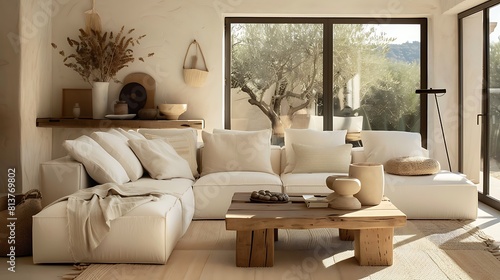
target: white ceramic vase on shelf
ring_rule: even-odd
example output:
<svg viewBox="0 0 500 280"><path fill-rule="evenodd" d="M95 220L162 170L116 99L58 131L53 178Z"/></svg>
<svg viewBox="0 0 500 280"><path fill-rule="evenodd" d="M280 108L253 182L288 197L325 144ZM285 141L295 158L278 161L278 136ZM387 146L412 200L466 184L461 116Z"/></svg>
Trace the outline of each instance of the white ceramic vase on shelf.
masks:
<svg viewBox="0 0 500 280"><path fill-rule="evenodd" d="M107 114L108 102L108 94L109 82L95 82L93 83L92 92L92 105L93 119L104 119L106 114Z"/></svg>
<svg viewBox="0 0 500 280"><path fill-rule="evenodd" d="M78 119L80 115L81 112L80 109L79 103L75 103L74 107L73 108L73 115L75 119Z"/></svg>
<svg viewBox="0 0 500 280"><path fill-rule="evenodd" d="M382 164L365 162L366 163L354 163L350 165L349 170L349 176L356 178L360 181L361 185L361 189L358 193L354 195L361 203L363 205L368 206L372 206L380 204L383 196L385 183L384 178L384 169Z"/></svg>

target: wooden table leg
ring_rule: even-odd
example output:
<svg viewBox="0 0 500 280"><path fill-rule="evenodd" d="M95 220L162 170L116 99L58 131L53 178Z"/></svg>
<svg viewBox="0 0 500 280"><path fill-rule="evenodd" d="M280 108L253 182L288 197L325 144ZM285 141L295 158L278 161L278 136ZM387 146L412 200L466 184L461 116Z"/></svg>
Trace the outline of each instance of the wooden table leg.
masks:
<svg viewBox="0 0 500 280"><path fill-rule="evenodd" d="M263 229L265 230L243 231L237 231L236 242L236 266L241 267L272 267L274 264L274 229Z"/></svg>
<svg viewBox="0 0 500 280"><path fill-rule="evenodd" d="M278 241L278 230L276 227L274 230L274 241Z"/></svg>
<svg viewBox="0 0 500 280"><path fill-rule="evenodd" d="M393 242L394 228L379 228L377 229L362 229L355 231L354 248L355 246L355 257L361 266L387 266L393 264Z"/></svg>
<svg viewBox="0 0 500 280"><path fill-rule="evenodd" d="M343 229L339 229L339 236L340 240L345 241L354 241L355 232L356 230Z"/></svg>

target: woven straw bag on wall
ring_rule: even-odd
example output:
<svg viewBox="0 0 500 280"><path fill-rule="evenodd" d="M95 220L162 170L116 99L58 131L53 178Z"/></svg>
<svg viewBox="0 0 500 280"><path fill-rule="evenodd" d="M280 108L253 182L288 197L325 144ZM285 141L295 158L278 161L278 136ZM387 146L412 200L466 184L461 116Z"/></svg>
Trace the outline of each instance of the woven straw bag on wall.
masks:
<svg viewBox="0 0 500 280"><path fill-rule="evenodd" d="M203 86L207 78L209 72L206 63L203 53L199 44L195 39L188 47L185 56L183 66L183 74L185 83L190 86L195 87L199 87ZM193 44L196 48L196 53L191 58L191 68L186 68L186 62L190 49ZM203 65L204 69L196 69L196 65L198 57L198 53L200 54L203 61Z"/></svg>

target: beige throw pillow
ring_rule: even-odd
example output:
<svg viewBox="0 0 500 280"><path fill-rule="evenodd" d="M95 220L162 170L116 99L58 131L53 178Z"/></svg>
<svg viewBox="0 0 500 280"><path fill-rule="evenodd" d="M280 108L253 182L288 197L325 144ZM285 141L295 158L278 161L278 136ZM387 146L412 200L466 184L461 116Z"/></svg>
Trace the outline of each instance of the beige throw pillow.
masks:
<svg viewBox="0 0 500 280"><path fill-rule="evenodd" d="M152 178L159 179L185 178L194 180L191 170L187 161L178 155L172 146L162 139L155 139L151 140L143 139L138 139L134 140L129 140L128 142L130 146Z"/></svg>
<svg viewBox="0 0 500 280"><path fill-rule="evenodd" d="M123 184L131 180L130 179L121 164L109 154L95 141L91 138L85 135L73 140L67 140L63 143L63 147L67 150L69 155L76 160L82 163L90 177L94 179L98 184L111 183Z"/></svg>
<svg viewBox="0 0 500 280"><path fill-rule="evenodd" d="M131 181L135 181L142 177L144 171L141 163L132 150L131 150L125 137L119 137L112 133L104 132L94 132L89 136L95 141L107 152L114 158L118 161L125 170L127 174Z"/></svg>
<svg viewBox="0 0 500 280"><path fill-rule="evenodd" d="M295 162L296 162L293 144L298 144L321 147L330 146L337 146L345 144L346 130L332 131L320 131L308 129L286 129L285 132L285 142L286 164L285 168L284 173L289 173L293 171L295 167Z"/></svg>
<svg viewBox="0 0 500 280"><path fill-rule="evenodd" d="M271 163L271 146L270 142L271 132L270 130L259 131L240 133L217 133L213 134L203 131L202 136L204 144L202 160L202 176L208 174L218 172L241 171L249 171L271 173L273 174Z"/></svg>
<svg viewBox="0 0 500 280"><path fill-rule="evenodd" d="M351 156L352 144L347 144L336 146L314 146L297 144L293 144L292 143L295 155L295 166L292 173L348 173L351 160Z"/></svg>
<svg viewBox="0 0 500 280"><path fill-rule="evenodd" d="M190 131L186 131L185 133L179 133L171 135L159 135L147 133L143 133L146 139L161 139L165 141L172 146L177 153L184 159L187 161L194 177L198 177L198 166L196 158L197 146L196 140Z"/></svg>
<svg viewBox="0 0 500 280"><path fill-rule="evenodd" d="M129 130L127 131L121 128L119 128L115 129L130 140L139 139L146 139L144 136L136 131L132 130Z"/></svg>

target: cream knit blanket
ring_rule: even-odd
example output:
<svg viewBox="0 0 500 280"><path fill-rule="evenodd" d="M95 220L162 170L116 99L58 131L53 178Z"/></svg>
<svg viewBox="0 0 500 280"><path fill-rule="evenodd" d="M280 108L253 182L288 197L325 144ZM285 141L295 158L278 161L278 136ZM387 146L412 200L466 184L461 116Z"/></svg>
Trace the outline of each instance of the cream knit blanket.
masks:
<svg viewBox="0 0 500 280"><path fill-rule="evenodd" d="M112 183L107 183L90 188L80 190L73 194L58 200L52 204L65 200L67 200L67 209L70 249L75 262L82 262L86 261L94 249L98 247L101 242L110 230L111 221L124 215L136 207L148 202L157 200L166 193L161 191L159 188L135 187L129 187Z"/></svg>

